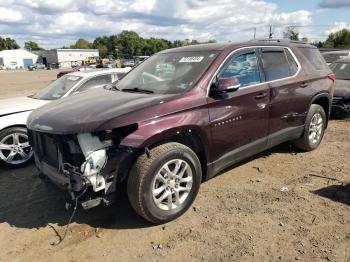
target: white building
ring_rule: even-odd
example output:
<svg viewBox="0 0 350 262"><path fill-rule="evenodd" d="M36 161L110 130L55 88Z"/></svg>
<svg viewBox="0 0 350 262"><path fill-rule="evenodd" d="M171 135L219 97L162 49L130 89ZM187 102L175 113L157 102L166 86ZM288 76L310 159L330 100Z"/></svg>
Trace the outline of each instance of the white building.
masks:
<svg viewBox="0 0 350 262"><path fill-rule="evenodd" d="M98 57L99 55L99 50L97 49L56 49L54 50L44 51L41 55L43 63L47 65L47 66L52 65L57 65L60 67L70 67L73 65L78 64L82 64L83 61L89 58L94 57Z"/></svg>
<svg viewBox="0 0 350 262"><path fill-rule="evenodd" d="M6 50L0 51L0 66L2 66L8 69L15 69L26 68L31 65L32 65L37 62L38 56L38 55L32 53L25 50L19 49L16 49L12 50Z"/></svg>

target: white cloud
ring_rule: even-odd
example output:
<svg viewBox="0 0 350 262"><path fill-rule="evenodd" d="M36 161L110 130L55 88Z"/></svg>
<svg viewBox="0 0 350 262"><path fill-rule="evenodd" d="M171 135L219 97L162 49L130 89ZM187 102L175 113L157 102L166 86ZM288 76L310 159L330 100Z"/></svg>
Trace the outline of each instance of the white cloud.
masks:
<svg viewBox="0 0 350 262"><path fill-rule="evenodd" d="M51 11L55 12L60 11L64 11L71 8L73 6L74 0L18 0L14 2L20 5L27 6L27 7L40 10L49 12Z"/></svg>
<svg viewBox="0 0 350 262"><path fill-rule="evenodd" d="M0 5L0 22L11 23L17 23L22 21L23 20L23 16L22 13L11 8L1 7Z"/></svg>
<svg viewBox="0 0 350 262"><path fill-rule="evenodd" d="M310 25L312 21L312 13L304 10L298 10L291 12L277 12L278 5L267 1L254 0L129 0L13 0L0 0L0 31L7 35L12 35L21 42L32 39L39 39L45 47L68 45L78 38L82 37L91 40L98 36L119 33L123 30L133 30L137 32L143 37L163 37L171 40L182 39L193 39L202 40L215 39L219 41L237 41L251 39L253 32L253 27L257 27L257 38L267 37L268 31L267 25L272 23L275 37L282 37L283 28L288 25ZM8 23L26 21L27 25L9 26ZM7 7L11 3L11 10Z"/></svg>
<svg viewBox="0 0 350 262"><path fill-rule="evenodd" d="M347 22L335 22L335 23L333 27L329 29L324 32L326 36L327 35L331 33L334 33L343 29L349 29L349 24L345 23Z"/></svg>

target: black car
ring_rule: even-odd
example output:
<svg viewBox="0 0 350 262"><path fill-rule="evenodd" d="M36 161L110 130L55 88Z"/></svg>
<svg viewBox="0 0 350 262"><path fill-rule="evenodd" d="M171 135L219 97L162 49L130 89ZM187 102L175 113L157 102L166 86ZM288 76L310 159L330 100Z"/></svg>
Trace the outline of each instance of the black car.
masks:
<svg viewBox="0 0 350 262"><path fill-rule="evenodd" d="M323 52L322 55L327 63L328 64L334 63L335 62L339 60L339 59L343 59L350 58L350 50L339 50L335 51Z"/></svg>
<svg viewBox="0 0 350 262"><path fill-rule="evenodd" d="M334 93L333 101L332 106L332 111L334 116L340 116L344 115L350 116L350 58L345 58L347 59L342 59L335 62L330 65L330 67L334 73L336 77Z"/></svg>

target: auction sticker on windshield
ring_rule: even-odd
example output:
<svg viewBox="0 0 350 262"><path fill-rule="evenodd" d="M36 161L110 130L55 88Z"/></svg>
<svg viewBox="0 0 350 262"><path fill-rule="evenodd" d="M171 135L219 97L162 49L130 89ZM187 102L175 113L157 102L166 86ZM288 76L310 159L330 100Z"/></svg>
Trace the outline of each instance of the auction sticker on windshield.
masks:
<svg viewBox="0 0 350 262"><path fill-rule="evenodd" d="M179 62L180 63L197 63L202 61L204 57L202 56L198 57L182 57Z"/></svg>

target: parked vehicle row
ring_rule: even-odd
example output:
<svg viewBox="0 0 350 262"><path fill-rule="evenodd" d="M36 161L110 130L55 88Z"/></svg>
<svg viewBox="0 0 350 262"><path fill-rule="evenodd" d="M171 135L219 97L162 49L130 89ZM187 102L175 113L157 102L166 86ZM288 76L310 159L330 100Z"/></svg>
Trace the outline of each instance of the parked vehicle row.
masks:
<svg viewBox="0 0 350 262"><path fill-rule="evenodd" d="M28 97L18 97L1 100L0 105L0 162L10 166L16 166L21 165L27 162L32 158L33 152L29 144L26 126L26 122L29 114L35 109L52 101L83 92L94 88L98 88L116 81L127 73L131 69L112 69L108 70L100 70L77 72L66 74L35 94Z"/></svg>
<svg viewBox="0 0 350 262"><path fill-rule="evenodd" d="M67 190L74 201L79 201L84 208L91 208L101 204L108 205L115 200L115 193L119 184L125 181L130 202L137 213L152 223L163 223L177 218L189 208L198 193L201 181L211 178L224 169L252 155L284 142L292 141L302 150L311 151L317 148L321 142L328 123L333 96L334 75L316 48L306 44L278 41L252 41L243 43L213 44L191 46L166 50L154 55L136 67L121 80L112 85L94 89L48 103L32 112L27 121L28 133L36 164L43 176ZM6 148L14 155L20 142L16 143L15 135Z"/></svg>

